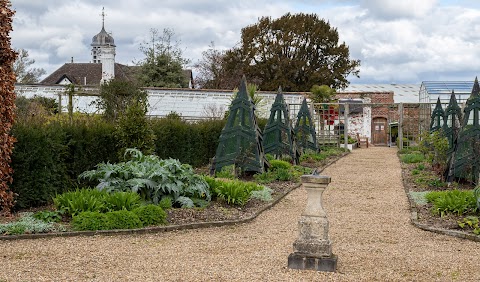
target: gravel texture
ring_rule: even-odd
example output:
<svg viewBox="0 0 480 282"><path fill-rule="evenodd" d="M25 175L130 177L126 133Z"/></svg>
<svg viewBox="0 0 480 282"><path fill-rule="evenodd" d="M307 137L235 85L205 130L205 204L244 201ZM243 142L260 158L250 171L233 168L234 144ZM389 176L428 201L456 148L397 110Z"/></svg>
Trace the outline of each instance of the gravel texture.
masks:
<svg viewBox="0 0 480 282"><path fill-rule="evenodd" d="M288 255L293 251L292 245L297 237L297 221L305 206L306 194L303 188L296 189L273 208L265 212L252 222L241 225L153 234L58 238L10 241L0 241L0 281L480 281L480 243L420 230L411 225L408 202L402 185L400 164L394 148L370 147L355 150L321 173L332 177L332 181L324 195L324 205L330 221L330 238L333 242L333 252L339 257L337 273L323 273L312 271L291 270L286 267Z"/></svg>

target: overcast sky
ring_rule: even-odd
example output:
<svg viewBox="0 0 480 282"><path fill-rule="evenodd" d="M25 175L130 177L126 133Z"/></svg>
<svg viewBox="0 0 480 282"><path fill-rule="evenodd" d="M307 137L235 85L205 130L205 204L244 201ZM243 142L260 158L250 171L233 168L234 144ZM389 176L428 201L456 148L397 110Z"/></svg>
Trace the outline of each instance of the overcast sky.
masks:
<svg viewBox="0 0 480 282"><path fill-rule="evenodd" d="M273 1L251 0L160 0L73 0L69 1L57 0L11 0L15 14L11 36L13 48L25 48L36 62L35 67L44 68L49 74L73 57L75 62L91 62L90 47L92 37L101 30L102 18L100 14L105 6L105 28L115 38L117 62L131 65L143 57L138 45L147 39L151 28L156 28L161 31L165 28L173 29L184 53L185 57L196 63L212 41L218 49L230 49L240 40L241 28L257 22L259 17L266 16L277 18L288 12L316 13L338 29L340 40L346 42L350 49L351 58L361 60L360 78L350 78L351 83L420 83L427 80L463 80L472 81L480 72L480 2L475 0L381 0L295 1L277 0Z"/></svg>

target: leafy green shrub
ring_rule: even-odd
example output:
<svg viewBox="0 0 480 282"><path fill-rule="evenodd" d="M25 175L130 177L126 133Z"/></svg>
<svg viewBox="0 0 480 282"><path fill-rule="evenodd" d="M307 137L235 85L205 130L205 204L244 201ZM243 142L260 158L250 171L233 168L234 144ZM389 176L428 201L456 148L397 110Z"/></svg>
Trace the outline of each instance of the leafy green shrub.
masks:
<svg viewBox="0 0 480 282"><path fill-rule="evenodd" d="M18 221L13 222L5 224L0 224L0 235L17 235L26 233L30 234L37 233L43 233L50 232L65 231L65 227L61 225L51 222L46 222L42 220L34 218L32 213L28 212L23 214Z"/></svg>
<svg viewBox="0 0 480 282"><path fill-rule="evenodd" d="M474 213L478 210L476 204L476 200L471 190L450 190L446 191L435 191L427 193L425 197L427 201L433 204L432 211L435 214L440 214L440 216L444 216L445 214L452 213L459 215L471 213Z"/></svg>
<svg viewBox="0 0 480 282"><path fill-rule="evenodd" d="M289 170L292 166L289 162L281 160L271 160L270 162L271 168L270 166L270 170L275 170L280 169Z"/></svg>
<svg viewBox="0 0 480 282"><path fill-rule="evenodd" d="M417 165L416 169L420 171L426 170L425 169L425 164L421 163Z"/></svg>
<svg viewBox="0 0 480 282"><path fill-rule="evenodd" d="M449 148L449 143L442 130L431 133L426 132L422 137L422 139L418 148L427 158L427 159L431 160L433 167L439 167L440 172L446 169L448 158L447 152Z"/></svg>
<svg viewBox="0 0 480 282"><path fill-rule="evenodd" d="M57 222L61 221L62 217L63 211L51 211L45 210L47 211L39 211L33 214L33 217L36 219L41 220L48 223L49 222Z"/></svg>
<svg viewBox="0 0 480 282"><path fill-rule="evenodd" d="M133 211L138 217L144 226L149 226L153 225L166 224L167 220L166 221L167 216L166 212L159 206L150 204L151 205L147 205L141 206L133 210Z"/></svg>
<svg viewBox="0 0 480 282"><path fill-rule="evenodd" d="M136 213L132 211L122 210L107 212L106 214L108 229L132 229L139 228L143 227L142 221L139 218Z"/></svg>
<svg viewBox="0 0 480 282"><path fill-rule="evenodd" d="M106 210L111 211L116 211L125 209L130 211L140 206L141 202L140 196L136 193L132 192L117 192L111 193L106 195L105 198Z"/></svg>
<svg viewBox="0 0 480 282"><path fill-rule="evenodd" d="M269 202L273 200L272 195L273 190L267 187L265 187L261 190L252 191L249 199L257 199L265 202Z"/></svg>
<svg viewBox="0 0 480 282"><path fill-rule="evenodd" d="M105 213L101 213L97 211L92 212L86 211L87 212L82 212L74 216L73 217L71 222L73 229L78 231L93 230L106 230L110 229L110 228L107 216Z"/></svg>
<svg viewBox="0 0 480 282"><path fill-rule="evenodd" d="M115 136L117 140L119 148L119 155L120 159L125 155L125 151L128 148L136 148L146 154L153 154L155 147L155 135L146 116L147 109L146 105L138 101L130 103L126 109L125 114L120 116L115 131Z"/></svg>
<svg viewBox="0 0 480 282"><path fill-rule="evenodd" d="M422 162L426 159L425 158L422 154L418 154L414 153L415 154L405 154L401 156L401 161L405 163L417 163Z"/></svg>
<svg viewBox="0 0 480 282"><path fill-rule="evenodd" d="M82 212L101 212L106 211L105 199L107 195L107 192L94 189L76 189L75 191L67 192L62 194L56 195L53 201L56 209L64 211L66 216L73 216L78 214Z"/></svg>
<svg viewBox="0 0 480 282"><path fill-rule="evenodd" d="M98 181L97 189L110 192L119 191L131 191L139 194L143 200L157 204L162 198L167 196L172 198L174 204L178 204L184 207L194 207L193 197L210 201L211 196L209 191L208 185L202 177L195 174L191 166L172 159L162 160L154 155L143 155L138 149L127 149L125 152L132 155L132 159L127 162L123 162L115 164L105 163L98 164L96 170L86 171L78 177Z"/></svg>

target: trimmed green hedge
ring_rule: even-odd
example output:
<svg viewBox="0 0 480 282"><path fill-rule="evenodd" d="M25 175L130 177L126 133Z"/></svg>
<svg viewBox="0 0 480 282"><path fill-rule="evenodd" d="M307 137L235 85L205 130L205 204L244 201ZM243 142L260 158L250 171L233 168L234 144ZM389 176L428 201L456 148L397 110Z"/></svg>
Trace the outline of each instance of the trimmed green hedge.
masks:
<svg viewBox="0 0 480 282"><path fill-rule="evenodd" d="M118 148L114 133L115 125L102 119L98 116L80 116L75 116L71 124L66 116L38 119L34 118L27 121L18 120L11 131L17 140L12 157L12 166L14 170L14 180L10 187L14 193L18 194L16 198L16 208L20 209L44 205L51 202L53 195L76 189L78 175L85 171L94 169L97 164L103 162L118 163ZM168 158L173 158L192 165L197 166L208 164L215 154L220 134L225 124L225 120L212 120L189 123L176 119L151 119L152 129L156 136L156 155L163 159ZM94 185L91 183L81 183L85 185Z"/></svg>
<svg viewBox="0 0 480 282"><path fill-rule="evenodd" d="M202 121L194 123L188 123L179 119L173 119L166 118L162 119L152 120L152 128L156 136L156 153L161 159L172 158L177 159L183 163L187 163L195 167L208 164L215 154L220 134L225 124L225 120L218 120Z"/></svg>

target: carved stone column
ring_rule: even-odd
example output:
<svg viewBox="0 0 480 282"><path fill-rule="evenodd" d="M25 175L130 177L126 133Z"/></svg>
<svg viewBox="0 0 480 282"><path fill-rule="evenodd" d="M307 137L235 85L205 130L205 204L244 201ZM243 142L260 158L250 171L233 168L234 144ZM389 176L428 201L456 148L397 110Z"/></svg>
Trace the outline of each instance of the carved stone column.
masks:
<svg viewBox="0 0 480 282"><path fill-rule="evenodd" d="M332 245L329 239L328 234L329 223L325 212L322 206L322 193L331 181L330 176L312 175L303 175L301 178L303 187L307 190L307 205L299 220L299 237L293 244L294 252L288 256L288 267L294 269L308 269L320 271L326 271L335 272L337 264L337 257L332 254Z"/></svg>

